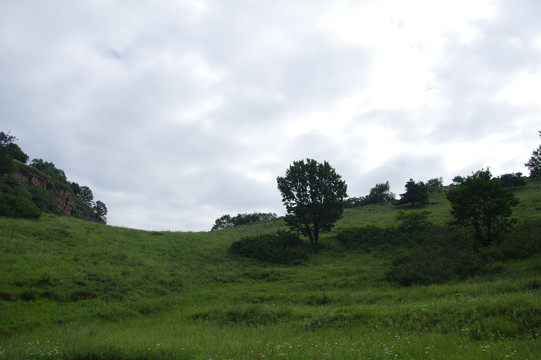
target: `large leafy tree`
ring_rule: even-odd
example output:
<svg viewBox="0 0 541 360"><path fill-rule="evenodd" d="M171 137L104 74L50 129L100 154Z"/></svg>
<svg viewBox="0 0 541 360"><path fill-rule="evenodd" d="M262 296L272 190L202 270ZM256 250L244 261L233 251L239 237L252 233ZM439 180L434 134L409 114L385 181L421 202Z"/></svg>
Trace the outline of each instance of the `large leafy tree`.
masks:
<svg viewBox="0 0 541 360"><path fill-rule="evenodd" d="M512 213L512 208L518 204L518 199L507 189L503 185L501 179L493 178L489 169L486 170L482 169L465 178L457 184L452 186L448 192L447 197L451 204L451 213L455 219L455 223L464 226L472 226L475 232L477 240L481 246L486 246L497 241L502 232L507 229L510 223L509 217Z"/></svg>
<svg viewBox="0 0 541 360"><path fill-rule="evenodd" d="M530 171L530 177L541 178L541 144L537 149L533 151L532 155L528 162L524 164ZM541 135L541 131L539 131L540 137Z"/></svg>
<svg viewBox="0 0 541 360"><path fill-rule="evenodd" d="M343 215L344 200L347 196L347 185L330 165L328 162L319 163L311 158L294 162L287 170L285 176L277 178L278 188L281 193L283 202L287 211L285 222L293 231L297 231L308 237L313 248L317 252L320 232L329 231L337 220Z"/></svg>

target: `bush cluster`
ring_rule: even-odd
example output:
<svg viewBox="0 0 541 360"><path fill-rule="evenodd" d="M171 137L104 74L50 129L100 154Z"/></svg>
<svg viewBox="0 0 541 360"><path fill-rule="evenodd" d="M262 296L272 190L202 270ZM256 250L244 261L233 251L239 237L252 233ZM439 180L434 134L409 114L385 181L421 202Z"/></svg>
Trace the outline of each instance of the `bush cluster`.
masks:
<svg viewBox="0 0 541 360"><path fill-rule="evenodd" d="M0 216L3 216L17 218L22 218L35 219L39 218L41 213L38 207L30 200L24 197L12 194L0 194Z"/></svg>
<svg viewBox="0 0 541 360"><path fill-rule="evenodd" d="M397 227L382 228L374 226L346 229L337 234L337 240L348 247L359 249L366 252L378 251L393 259L391 266L386 275L388 281L407 286L418 284L426 284L439 283L455 279L461 279L474 274L481 270L484 263L482 255L468 246L471 236L470 232L462 228L433 226L426 222L425 213L410 211L398 218L403 220Z"/></svg>
<svg viewBox="0 0 541 360"><path fill-rule="evenodd" d="M415 250L397 257L393 262L391 268L386 275L387 280L397 283L404 286L408 286L416 284L423 285L446 282L450 280L460 280L476 274L482 269L484 262L482 258L478 253L452 246L433 246L429 247L421 247Z"/></svg>
<svg viewBox="0 0 541 360"><path fill-rule="evenodd" d="M533 220L521 222L515 225L509 233L504 236L501 243L482 248L476 247L473 240L475 235L471 229L452 226L436 226L425 223L420 212L410 211L411 218L395 227L383 228L373 226L345 229L337 234L336 239L345 246L367 252L377 251L392 259L391 265L386 275L388 281L404 286L417 285L424 285L464 279L490 270L491 266L494 262L515 259L522 259L541 252L541 221ZM422 220L412 229L410 220Z"/></svg>
<svg viewBox="0 0 541 360"><path fill-rule="evenodd" d="M382 228L375 226L369 225L357 228L350 228L342 230L336 235L336 239L345 246L351 248L357 248L369 253L374 250L382 250L399 243L399 239L403 238L402 234L396 229L391 227L387 228Z"/></svg>
<svg viewBox="0 0 541 360"><path fill-rule="evenodd" d="M280 231L275 234L267 234L245 237L237 241L233 242L230 248L231 253L242 256L272 263L289 264L301 263L307 259L308 255L308 248L297 235L290 232Z"/></svg>

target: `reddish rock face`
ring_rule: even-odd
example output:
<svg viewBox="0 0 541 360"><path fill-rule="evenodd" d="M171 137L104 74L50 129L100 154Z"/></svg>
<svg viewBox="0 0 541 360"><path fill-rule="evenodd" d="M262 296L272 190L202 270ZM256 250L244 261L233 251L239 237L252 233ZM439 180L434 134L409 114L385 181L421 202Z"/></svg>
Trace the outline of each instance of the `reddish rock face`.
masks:
<svg viewBox="0 0 541 360"><path fill-rule="evenodd" d="M60 187L55 184L49 180L40 176L40 175L31 172L25 171L19 171L13 174L16 178L30 186L37 186L42 188L47 191L52 193L57 201L59 206L68 217L72 216L75 208L75 200L70 190L69 189Z"/></svg>

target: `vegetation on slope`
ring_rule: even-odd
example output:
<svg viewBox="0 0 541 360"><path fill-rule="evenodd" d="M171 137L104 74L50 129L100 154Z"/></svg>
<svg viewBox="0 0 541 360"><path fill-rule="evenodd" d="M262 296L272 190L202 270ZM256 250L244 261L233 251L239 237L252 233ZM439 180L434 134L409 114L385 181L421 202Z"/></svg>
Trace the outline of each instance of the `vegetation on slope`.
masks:
<svg viewBox="0 0 541 360"><path fill-rule="evenodd" d="M54 163L45 161L41 159L33 159L28 166L26 164L29 158L16 143L16 138L8 133L0 132L0 195L0 216L5 216L17 218L34 218L39 217L40 213L63 214L84 220L105 223L107 211L106 204L99 200L95 202L92 191L88 186L81 186L75 182L69 182L64 171L56 167ZM29 205L30 201L35 206Z"/></svg>
<svg viewBox="0 0 541 360"><path fill-rule="evenodd" d="M481 253L482 267L470 274L404 287L389 275L402 258L411 256L411 264L440 257L440 240L455 236L474 236L467 228L449 233L450 207L444 192L431 192L429 204L397 206L378 204L348 209L330 233L321 235L321 251L309 255L301 264L280 264L239 256L228 251L232 244L241 239L275 233L286 227L282 219L202 233L147 232L114 227L46 214L38 220L0 218L0 359L131 359L290 358L390 359L537 358L541 350L541 264L539 250L541 218L541 181L529 180L528 185L513 190L520 202L514 214L520 220L511 236L498 245L489 246ZM426 210L425 217L432 225L421 232L406 234L407 230L396 216L400 211L409 214ZM394 236L380 236L387 231Z"/></svg>

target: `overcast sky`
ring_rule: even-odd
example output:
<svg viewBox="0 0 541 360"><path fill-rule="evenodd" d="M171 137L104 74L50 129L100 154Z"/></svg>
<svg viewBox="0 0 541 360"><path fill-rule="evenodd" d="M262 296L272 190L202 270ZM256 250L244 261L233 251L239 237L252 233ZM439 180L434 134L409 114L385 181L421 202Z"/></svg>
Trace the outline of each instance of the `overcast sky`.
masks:
<svg viewBox="0 0 541 360"><path fill-rule="evenodd" d="M11 131L30 158L44 158L65 171L69 180L91 187L96 198L108 205L108 224L139 229L197 231L210 229L217 218L225 214L268 212L285 213L276 183L293 161L308 158L329 162L347 182L349 196L365 196L376 183L390 181L393 193L402 193L407 179L424 180L442 176L447 185L455 175L467 175L488 165L495 175L511 172L529 173L523 165L538 145L541 118L541 1L537 0L382 0L239 1L191 0L0 0L0 131Z"/></svg>

